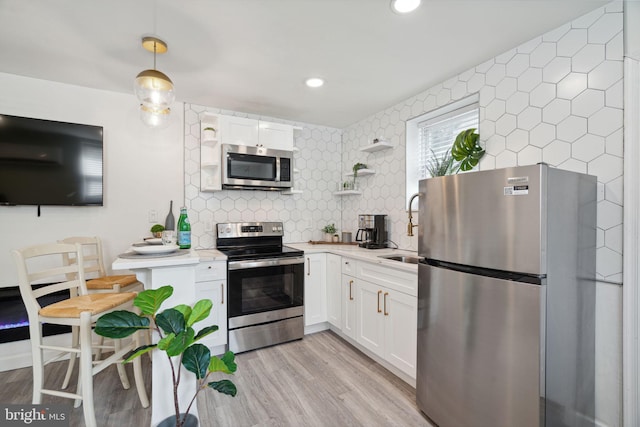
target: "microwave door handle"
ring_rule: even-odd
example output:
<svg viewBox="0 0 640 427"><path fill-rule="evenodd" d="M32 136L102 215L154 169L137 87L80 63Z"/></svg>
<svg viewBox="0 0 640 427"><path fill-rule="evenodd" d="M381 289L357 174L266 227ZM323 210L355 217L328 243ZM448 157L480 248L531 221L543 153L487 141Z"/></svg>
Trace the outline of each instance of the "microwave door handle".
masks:
<svg viewBox="0 0 640 427"><path fill-rule="evenodd" d="M280 157L277 157L275 158L276 162L276 171L275 182L280 182Z"/></svg>

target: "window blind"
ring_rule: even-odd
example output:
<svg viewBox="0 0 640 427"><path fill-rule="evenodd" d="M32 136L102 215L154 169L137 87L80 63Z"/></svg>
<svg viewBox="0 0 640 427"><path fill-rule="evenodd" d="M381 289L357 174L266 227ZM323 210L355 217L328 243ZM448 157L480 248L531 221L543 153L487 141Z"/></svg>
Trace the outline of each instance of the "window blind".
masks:
<svg viewBox="0 0 640 427"><path fill-rule="evenodd" d="M474 128L478 129L479 120L478 115L479 104L475 103L422 121L417 124L419 137L417 163L418 161L418 179L422 179L431 177L427 169L427 165L434 157L440 160L451 147L457 135L462 131L470 128Z"/></svg>

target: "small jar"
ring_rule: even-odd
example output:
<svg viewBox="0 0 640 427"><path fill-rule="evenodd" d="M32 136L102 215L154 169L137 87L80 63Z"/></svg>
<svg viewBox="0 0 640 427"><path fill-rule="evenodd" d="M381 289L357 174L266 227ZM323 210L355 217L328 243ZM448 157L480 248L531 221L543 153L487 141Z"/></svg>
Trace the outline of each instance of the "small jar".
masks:
<svg viewBox="0 0 640 427"><path fill-rule="evenodd" d="M332 236L332 242L337 243L339 242L339 236L336 234Z"/></svg>

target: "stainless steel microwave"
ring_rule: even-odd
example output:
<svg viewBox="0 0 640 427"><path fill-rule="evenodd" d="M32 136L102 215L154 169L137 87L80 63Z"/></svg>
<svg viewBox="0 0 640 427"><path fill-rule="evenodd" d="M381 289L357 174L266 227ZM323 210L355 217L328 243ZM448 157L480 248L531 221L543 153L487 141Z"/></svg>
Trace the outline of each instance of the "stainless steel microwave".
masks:
<svg viewBox="0 0 640 427"><path fill-rule="evenodd" d="M293 172L292 151L270 149L263 147L223 144L221 152L222 178L222 188L227 189L284 190L293 187Z"/></svg>

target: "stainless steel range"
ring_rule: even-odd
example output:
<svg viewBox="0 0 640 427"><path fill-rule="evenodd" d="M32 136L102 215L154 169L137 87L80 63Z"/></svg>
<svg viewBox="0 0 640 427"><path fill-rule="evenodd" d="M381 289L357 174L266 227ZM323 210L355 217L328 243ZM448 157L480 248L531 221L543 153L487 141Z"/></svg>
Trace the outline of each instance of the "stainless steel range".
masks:
<svg viewBox="0 0 640 427"><path fill-rule="evenodd" d="M282 245L283 227L282 222L248 222L244 223L217 223L217 248L228 257L227 281L228 285L228 318L229 350L237 353L302 338L304 334L303 305L304 277L304 252Z"/></svg>

